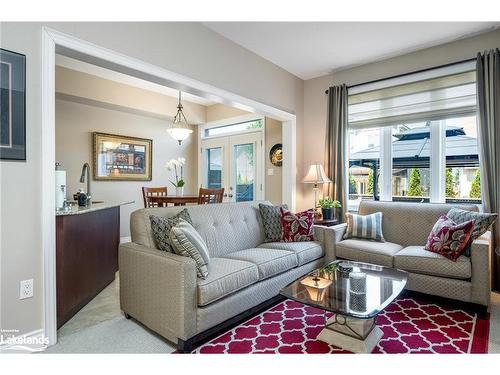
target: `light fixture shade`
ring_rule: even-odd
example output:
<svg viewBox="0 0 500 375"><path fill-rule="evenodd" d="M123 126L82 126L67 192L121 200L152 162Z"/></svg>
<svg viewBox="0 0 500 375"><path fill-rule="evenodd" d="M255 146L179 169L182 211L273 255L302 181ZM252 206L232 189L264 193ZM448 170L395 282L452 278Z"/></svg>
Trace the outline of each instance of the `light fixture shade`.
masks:
<svg viewBox="0 0 500 375"><path fill-rule="evenodd" d="M171 136L171 137L179 142L179 144L184 140L188 138L192 131L191 129L173 127L169 129L167 129L167 131Z"/></svg>
<svg viewBox="0 0 500 375"><path fill-rule="evenodd" d="M327 176L324 170L323 165L319 164L314 164L310 166L308 171L306 175L303 180L303 183L317 184L328 183L332 182Z"/></svg>
<svg viewBox="0 0 500 375"><path fill-rule="evenodd" d="M173 120L171 127L167 130L171 137L178 141L179 145L181 145L181 142L189 137L189 135L194 131L190 127L183 113L183 107L181 103L181 93L179 90L179 102L177 107L178 109L177 113Z"/></svg>

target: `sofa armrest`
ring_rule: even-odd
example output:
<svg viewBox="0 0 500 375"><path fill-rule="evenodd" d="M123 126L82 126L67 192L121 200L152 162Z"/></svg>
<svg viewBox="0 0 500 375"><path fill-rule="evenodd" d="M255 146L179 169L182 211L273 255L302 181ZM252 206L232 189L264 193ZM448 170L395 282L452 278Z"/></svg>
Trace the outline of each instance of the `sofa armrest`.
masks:
<svg viewBox="0 0 500 375"><path fill-rule="evenodd" d="M336 259L336 244L341 241L347 227L347 223L343 223L333 226L329 227L317 225L315 227L315 232L319 241L323 244L325 251L326 259L327 263Z"/></svg>
<svg viewBox="0 0 500 375"><path fill-rule="evenodd" d="M491 232L489 231L484 234L472 242L471 249L471 262L472 270L471 281L472 285L471 296L471 302L487 306L489 305L491 292L491 269L492 239Z"/></svg>
<svg viewBox="0 0 500 375"><path fill-rule="evenodd" d="M197 304L196 300L197 280L195 263L193 259L162 251L134 243L126 243L119 246L119 258L120 304L123 311L159 334L176 343L178 338L185 340L196 334L197 319L196 314Z"/></svg>

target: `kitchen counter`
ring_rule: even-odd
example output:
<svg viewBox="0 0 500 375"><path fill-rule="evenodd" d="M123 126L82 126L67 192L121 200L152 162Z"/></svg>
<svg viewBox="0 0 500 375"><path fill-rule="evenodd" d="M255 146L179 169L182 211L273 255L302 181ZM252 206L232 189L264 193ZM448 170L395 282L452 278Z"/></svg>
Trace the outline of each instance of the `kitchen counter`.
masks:
<svg viewBox="0 0 500 375"><path fill-rule="evenodd" d="M132 203L131 201L106 201L99 203L94 203L87 207L78 207L78 205L72 205L70 210L56 213L56 273L57 295L57 323L58 329L115 279L115 275L118 268L118 250L120 239L120 205Z"/></svg>
<svg viewBox="0 0 500 375"><path fill-rule="evenodd" d="M56 216L60 216L75 215L84 214L90 212L101 210L109 208L118 207L123 205L130 204L134 203L134 201L103 201L105 202L98 201L98 203L93 203L89 206L85 206L81 207L76 204L71 204L69 209L64 211L62 210L56 210Z"/></svg>

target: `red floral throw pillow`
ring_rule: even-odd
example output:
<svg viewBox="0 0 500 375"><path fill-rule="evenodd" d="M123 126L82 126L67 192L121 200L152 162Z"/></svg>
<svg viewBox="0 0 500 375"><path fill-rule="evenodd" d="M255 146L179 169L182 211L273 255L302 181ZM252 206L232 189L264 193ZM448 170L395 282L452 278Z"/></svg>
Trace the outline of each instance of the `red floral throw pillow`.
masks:
<svg viewBox="0 0 500 375"><path fill-rule="evenodd" d="M282 241L287 242L293 242L314 241L314 234L313 230L314 218L314 211L312 209L294 214L291 212L280 207L280 219L282 227Z"/></svg>
<svg viewBox="0 0 500 375"><path fill-rule="evenodd" d="M425 249L432 252L440 254L451 260L456 261L459 256L464 252L467 244L472 234L474 227L474 222L473 220L465 222L461 224L456 224L453 220L449 219L446 215L442 215L435 224L431 232L428 237Z"/></svg>

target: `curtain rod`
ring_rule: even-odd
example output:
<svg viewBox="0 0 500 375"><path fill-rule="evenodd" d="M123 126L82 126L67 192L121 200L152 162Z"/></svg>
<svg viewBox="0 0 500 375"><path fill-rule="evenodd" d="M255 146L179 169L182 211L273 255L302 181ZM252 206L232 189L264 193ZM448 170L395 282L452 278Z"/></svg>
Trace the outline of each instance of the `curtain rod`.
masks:
<svg viewBox="0 0 500 375"><path fill-rule="evenodd" d="M471 59L467 59L450 63L423 69L410 72L391 76L370 81L353 85L347 86L348 89L367 84L370 84L390 79L398 78L410 75L424 72L440 68L442 68L455 65L464 63L474 61L477 59L475 58L469 58ZM325 94L328 94L329 90L328 88L325 92Z"/></svg>

